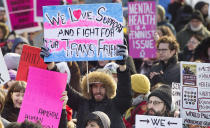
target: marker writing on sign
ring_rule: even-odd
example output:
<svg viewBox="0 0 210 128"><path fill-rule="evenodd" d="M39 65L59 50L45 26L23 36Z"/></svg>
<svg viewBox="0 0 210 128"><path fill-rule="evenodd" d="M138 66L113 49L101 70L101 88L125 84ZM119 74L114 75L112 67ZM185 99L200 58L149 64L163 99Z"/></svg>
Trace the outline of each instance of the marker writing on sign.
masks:
<svg viewBox="0 0 210 128"><path fill-rule="evenodd" d="M1 75L2 75L0 72L0 85L2 80L3 83L4 81L4 80Z"/></svg>

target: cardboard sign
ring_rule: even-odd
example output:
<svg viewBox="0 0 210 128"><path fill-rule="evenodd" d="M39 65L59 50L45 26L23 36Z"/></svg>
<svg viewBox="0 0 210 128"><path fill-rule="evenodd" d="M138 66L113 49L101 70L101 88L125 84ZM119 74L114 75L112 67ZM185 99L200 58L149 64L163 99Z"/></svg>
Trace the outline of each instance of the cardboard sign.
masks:
<svg viewBox="0 0 210 128"><path fill-rule="evenodd" d="M135 128L182 128L182 119L180 118L165 117L155 116L138 115L137 115L136 114L135 124Z"/></svg>
<svg viewBox="0 0 210 128"><path fill-rule="evenodd" d="M156 32L156 5L155 1L142 1L140 2L129 2L128 5L128 16L129 36L129 46L130 52L129 54L134 58L155 58L156 56L156 49L154 37L154 33Z"/></svg>
<svg viewBox="0 0 210 128"><path fill-rule="evenodd" d="M186 124L190 124L204 126L210 126L210 78L210 67L209 63L201 63L185 62L181 62L181 84L182 88L181 109L181 116L183 119L183 123Z"/></svg>
<svg viewBox="0 0 210 128"><path fill-rule="evenodd" d="M43 12L42 8L43 6L52 5L60 5L61 4L60 0L33 0L34 4L34 17L35 21L39 22L43 22Z"/></svg>
<svg viewBox="0 0 210 128"><path fill-rule="evenodd" d="M3 55L0 47L0 85L3 85L10 80L10 78L6 64L4 60Z"/></svg>
<svg viewBox="0 0 210 128"><path fill-rule="evenodd" d="M123 44L123 28L122 21L123 23L122 9L122 5L117 3L112 3L108 4L94 4L74 5L52 6L47 6L43 7L44 21L44 33L45 45L50 49L51 55L44 60L47 62L56 61L67 61L102 60L111 60L122 59L122 57L116 55L117 44Z"/></svg>
<svg viewBox="0 0 210 128"><path fill-rule="evenodd" d="M4 0L4 4L6 9L7 19L8 19L9 27L11 31L13 30L17 33L29 32L33 32L39 30L41 30L41 26L36 22L34 22L33 2L33 0Z"/></svg>
<svg viewBox="0 0 210 128"><path fill-rule="evenodd" d="M181 96L181 84L179 83L172 82L172 93L173 103L175 103L175 106L178 110L180 108Z"/></svg>
<svg viewBox="0 0 210 128"><path fill-rule="evenodd" d="M47 66L44 62L42 58L40 57L40 53L41 49L39 48L27 45L24 45L23 48L20 60L18 69L17 73L16 80L23 81L27 81L29 66L32 66L44 69L48 68L47 67Z"/></svg>
<svg viewBox="0 0 210 128"><path fill-rule="evenodd" d="M27 83L27 87L25 91L24 98L21 107L18 119L18 122L22 122L26 119L35 122L40 121L41 124L46 128L58 128L58 124L59 125L62 108L63 102L59 99L62 97L62 93L65 89L66 86L67 74L40 69L38 68L30 67L29 70L28 80Z"/></svg>

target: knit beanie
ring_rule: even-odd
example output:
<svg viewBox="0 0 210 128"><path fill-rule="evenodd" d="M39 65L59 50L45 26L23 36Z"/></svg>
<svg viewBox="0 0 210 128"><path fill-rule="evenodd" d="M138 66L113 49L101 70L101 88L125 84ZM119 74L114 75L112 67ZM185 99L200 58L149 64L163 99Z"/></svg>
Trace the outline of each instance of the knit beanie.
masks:
<svg viewBox="0 0 210 128"><path fill-rule="evenodd" d="M12 69L17 70L18 68L20 57L20 55L16 53L8 53L4 55L4 59L8 69Z"/></svg>
<svg viewBox="0 0 210 128"><path fill-rule="evenodd" d="M11 69L9 70L8 70L10 77L11 80L15 80L16 79L17 71Z"/></svg>
<svg viewBox="0 0 210 128"><path fill-rule="evenodd" d="M194 19L200 20L203 24L204 20L204 19L200 11L196 10L192 13L191 20Z"/></svg>
<svg viewBox="0 0 210 128"><path fill-rule="evenodd" d="M12 47L12 51L14 54L15 50L15 49L18 45L18 44L22 43L25 44L29 44L29 43L27 39L23 37L17 37L16 39L15 37L14 43Z"/></svg>
<svg viewBox="0 0 210 128"><path fill-rule="evenodd" d="M201 10L205 5L209 5L209 4L203 1L201 1L197 3L196 4L194 8L200 11L201 11Z"/></svg>
<svg viewBox="0 0 210 128"><path fill-rule="evenodd" d="M114 62L109 62L111 63L107 63L104 67L104 69L106 69L110 71L112 73L117 73L117 68L120 66Z"/></svg>
<svg viewBox="0 0 210 128"><path fill-rule="evenodd" d="M111 123L109 118L104 112L100 111L96 111L92 112L92 113L97 115L100 119L104 127L105 128L110 128Z"/></svg>
<svg viewBox="0 0 210 128"><path fill-rule="evenodd" d="M157 11L160 16L162 22L165 18L165 10L163 6L159 5L157 5Z"/></svg>
<svg viewBox="0 0 210 128"><path fill-rule="evenodd" d="M170 86L168 85L162 85L162 86L158 88L151 92L149 96L148 97L149 100L151 96L155 96L159 98L163 101L164 101L165 104L169 111L171 110L172 98L172 91Z"/></svg>
<svg viewBox="0 0 210 128"><path fill-rule="evenodd" d="M150 82L148 78L146 78L148 77L142 74L133 74L131 77L131 86L133 91L139 93L147 94L150 90Z"/></svg>

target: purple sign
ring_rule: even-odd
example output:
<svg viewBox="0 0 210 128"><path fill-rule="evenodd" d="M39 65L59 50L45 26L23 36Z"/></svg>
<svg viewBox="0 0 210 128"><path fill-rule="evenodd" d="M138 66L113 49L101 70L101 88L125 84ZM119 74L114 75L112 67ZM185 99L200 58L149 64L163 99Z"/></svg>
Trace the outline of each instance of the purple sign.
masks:
<svg viewBox="0 0 210 128"><path fill-rule="evenodd" d="M129 43L130 55L134 58L155 58L156 56L156 52L155 41L153 37L154 34L156 30L156 5L155 1L143 1L141 2L129 2L128 5L128 16L129 36Z"/></svg>
<svg viewBox="0 0 210 128"><path fill-rule="evenodd" d="M39 30L41 30L41 26L36 22L34 22L33 9L33 0L14 0L4 0L5 5L6 9L7 17L8 17L9 25L10 30L15 30L17 34L18 33L27 32L31 32Z"/></svg>

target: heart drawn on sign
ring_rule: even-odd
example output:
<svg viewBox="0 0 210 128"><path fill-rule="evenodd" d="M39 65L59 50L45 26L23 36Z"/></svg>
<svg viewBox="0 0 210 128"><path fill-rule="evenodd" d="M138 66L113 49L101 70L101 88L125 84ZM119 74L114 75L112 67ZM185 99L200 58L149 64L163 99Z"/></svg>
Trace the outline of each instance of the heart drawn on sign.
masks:
<svg viewBox="0 0 210 128"><path fill-rule="evenodd" d="M81 15L82 11L81 13L81 10L75 10L74 9L73 14L76 19L79 19Z"/></svg>

